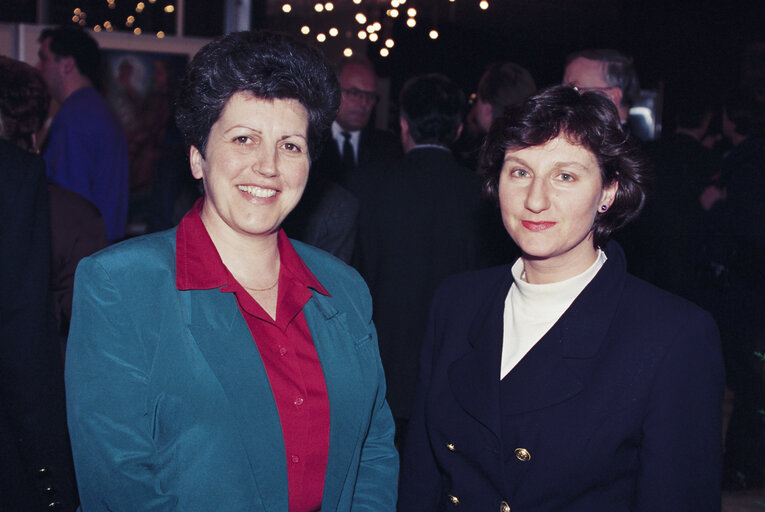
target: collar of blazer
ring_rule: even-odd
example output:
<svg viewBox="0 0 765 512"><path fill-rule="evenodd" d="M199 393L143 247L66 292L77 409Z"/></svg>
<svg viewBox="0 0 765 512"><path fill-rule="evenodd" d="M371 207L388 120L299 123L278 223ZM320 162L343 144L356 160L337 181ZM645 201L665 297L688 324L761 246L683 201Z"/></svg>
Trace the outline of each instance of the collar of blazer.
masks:
<svg viewBox="0 0 765 512"><path fill-rule="evenodd" d="M461 407L498 436L500 431L501 415L518 414L548 407L575 396L583 387L577 376L568 367L567 359L587 359L595 356L609 329L617 307L626 275L624 257L620 247L612 241L605 249L608 260L601 270L562 317L505 378L505 400L500 414L500 369L504 302L510 283L499 279L488 293L486 302L479 307L469 333L470 350L451 364L449 370L450 388Z"/></svg>

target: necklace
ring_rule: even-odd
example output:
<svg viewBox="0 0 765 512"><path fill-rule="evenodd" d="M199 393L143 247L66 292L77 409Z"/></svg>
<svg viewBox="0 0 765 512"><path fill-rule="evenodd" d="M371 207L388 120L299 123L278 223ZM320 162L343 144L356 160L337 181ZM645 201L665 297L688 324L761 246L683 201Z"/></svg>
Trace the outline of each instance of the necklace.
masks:
<svg viewBox="0 0 765 512"><path fill-rule="evenodd" d="M274 288L278 284L279 280L278 275L276 280L273 284L268 287L264 288L254 288L243 285L242 285L246 290L257 292L268 291Z"/></svg>

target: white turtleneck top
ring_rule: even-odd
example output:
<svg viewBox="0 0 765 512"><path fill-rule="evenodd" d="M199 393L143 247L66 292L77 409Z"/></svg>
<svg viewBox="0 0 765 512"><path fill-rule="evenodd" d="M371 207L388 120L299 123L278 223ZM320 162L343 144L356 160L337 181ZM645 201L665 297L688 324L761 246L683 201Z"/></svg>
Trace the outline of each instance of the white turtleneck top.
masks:
<svg viewBox="0 0 765 512"><path fill-rule="evenodd" d="M599 249L595 262L583 273L563 281L546 284L531 284L521 279L524 267L521 257L513 265L511 270L514 281L505 300L501 370L500 379L505 377L558 320L603 266L607 258L604 252Z"/></svg>

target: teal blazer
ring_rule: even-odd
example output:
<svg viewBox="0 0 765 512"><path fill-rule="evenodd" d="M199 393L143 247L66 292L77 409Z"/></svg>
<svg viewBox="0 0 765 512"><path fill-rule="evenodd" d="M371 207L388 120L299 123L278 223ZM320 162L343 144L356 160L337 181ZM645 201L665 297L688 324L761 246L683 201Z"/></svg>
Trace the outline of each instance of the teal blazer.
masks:
<svg viewBox="0 0 765 512"><path fill-rule="evenodd" d="M76 272L72 321L67 351L66 377L68 421L83 512L104 511L288 511L288 491L286 458L279 416L262 360L233 295L216 289L180 291L176 288L175 229L123 242L82 260ZM398 459L393 443L394 425L385 397L385 382L372 320L370 295L360 275L335 258L310 246L293 241L296 251L332 297L315 293L303 309L323 369L330 403L330 439L322 511L393 511L397 497Z"/></svg>

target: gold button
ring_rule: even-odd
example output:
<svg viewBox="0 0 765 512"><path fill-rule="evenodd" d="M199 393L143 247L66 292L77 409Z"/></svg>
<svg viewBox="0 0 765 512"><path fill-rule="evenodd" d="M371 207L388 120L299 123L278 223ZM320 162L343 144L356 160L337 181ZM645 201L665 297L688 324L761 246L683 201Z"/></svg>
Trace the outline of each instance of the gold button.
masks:
<svg viewBox="0 0 765 512"><path fill-rule="evenodd" d="M456 449L454 444L452 443L446 443L446 447L449 451L454 452L455 452Z"/></svg>
<svg viewBox="0 0 765 512"><path fill-rule="evenodd" d="M530 460L531 459L531 455L527 449L523 448L516 448L514 451L516 457L519 461L526 462Z"/></svg>
<svg viewBox="0 0 765 512"><path fill-rule="evenodd" d="M502 501L500 507L500 512L511 512L511 508L507 502L506 501Z"/></svg>
<svg viewBox="0 0 765 512"><path fill-rule="evenodd" d="M448 495L448 498L453 505L458 506L459 506L460 502L458 498L456 496L452 495Z"/></svg>

